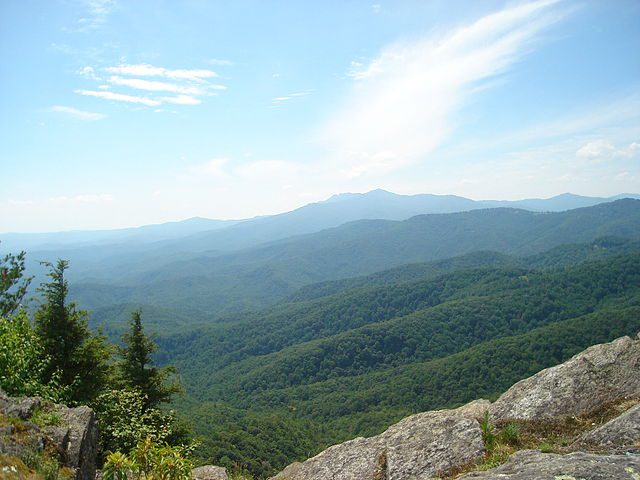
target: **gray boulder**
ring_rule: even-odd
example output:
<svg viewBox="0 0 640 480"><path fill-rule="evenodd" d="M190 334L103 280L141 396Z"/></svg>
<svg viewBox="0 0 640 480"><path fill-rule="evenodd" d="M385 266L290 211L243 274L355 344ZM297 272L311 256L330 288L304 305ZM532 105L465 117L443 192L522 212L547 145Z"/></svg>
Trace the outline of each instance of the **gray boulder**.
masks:
<svg viewBox="0 0 640 480"><path fill-rule="evenodd" d="M592 411L611 402L640 395L640 340L623 337L612 342L593 346L560 365L546 369L531 377L517 383L508 390L490 408L493 420L498 422L512 419L529 420L538 420L577 415Z"/></svg>
<svg viewBox="0 0 640 480"><path fill-rule="evenodd" d="M491 407L491 402L487 400L483 399L479 399L470 402L451 411L459 415L465 416L480 421L484 418L485 412L490 411Z"/></svg>
<svg viewBox="0 0 640 480"><path fill-rule="evenodd" d="M428 479L459 466L482 459L485 452L480 428L478 422L470 417L451 411L433 411L410 416L392 426L380 435L369 438L359 438L333 446L307 461L290 465L273 478L280 480L411 480Z"/></svg>
<svg viewBox="0 0 640 480"><path fill-rule="evenodd" d="M84 406L70 408L63 405L55 405L52 410L61 416L61 426L46 427L42 430L50 437L63 453L64 464L76 471L76 480L94 479L96 471L96 460L98 444L98 428L96 416L91 408Z"/></svg>
<svg viewBox="0 0 640 480"><path fill-rule="evenodd" d="M36 397L22 397L18 398L10 397L0 389L0 412L8 416L16 417L22 420L29 420L37 408L41 406L42 402L40 398Z"/></svg>
<svg viewBox="0 0 640 480"><path fill-rule="evenodd" d="M483 472L475 472L462 476L458 480L484 479L482 480L499 479L506 480L510 479L525 480L635 480L640 478L640 455L598 455L579 452L565 455L553 454L545 454L535 450L525 450L513 454L507 463L499 467Z"/></svg>
<svg viewBox="0 0 640 480"><path fill-rule="evenodd" d="M98 444L98 427L95 414L90 408L85 406L70 408L64 405L47 403L36 397L10 397L0 390L0 414L21 418L23 431L19 438L9 428L0 439L0 453L7 453L19 456L28 454L28 450L57 452L63 465L74 470L76 480L94 480L96 471L96 459ZM28 421L33 415L36 408L55 413L61 419L57 425L51 426L39 427Z"/></svg>
<svg viewBox="0 0 640 480"><path fill-rule="evenodd" d="M209 465L198 467L192 470L192 478L195 480L228 480L228 476L225 468L217 466Z"/></svg>
<svg viewBox="0 0 640 480"><path fill-rule="evenodd" d="M613 451L620 449L636 448L640 448L640 403L621 415L593 430L584 434L574 443L573 448L587 447L598 448Z"/></svg>

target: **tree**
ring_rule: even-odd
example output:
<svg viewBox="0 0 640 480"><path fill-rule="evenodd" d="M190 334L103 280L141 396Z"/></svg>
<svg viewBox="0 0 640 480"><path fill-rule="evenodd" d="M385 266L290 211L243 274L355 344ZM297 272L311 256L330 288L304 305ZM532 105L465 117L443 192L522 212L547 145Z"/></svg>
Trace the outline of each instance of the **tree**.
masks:
<svg viewBox="0 0 640 480"><path fill-rule="evenodd" d="M111 350L104 336L92 333L88 327L88 316L86 311L78 310L74 303L68 303L68 283L63 276L69 264L64 260L58 260L57 264L43 263L51 269L47 275L52 279L49 283L43 283L39 290L45 299L35 315L36 331L40 338L45 352L49 359L47 366L43 374L45 383L50 381L54 375L59 374L61 386L69 386L71 393L70 401L87 402L94 398L106 387L109 369L108 362L111 355Z"/></svg>
<svg viewBox="0 0 640 480"><path fill-rule="evenodd" d="M141 311L133 311L130 323L130 330L122 335L124 347L120 349L122 360L119 365L120 373L125 387L140 390L146 397L145 408L155 407L164 402L168 402L172 394L180 392L182 388L176 383L166 383L169 376L175 373L175 368L171 366L159 368L153 366L152 354L156 349L155 343L144 332L141 317Z"/></svg>
<svg viewBox="0 0 640 480"><path fill-rule="evenodd" d="M21 310L15 314L0 318L0 388L10 395L17 396L26 395L30 396L37 395L55 401L62 401L66 399L68 392L57 384L57 374L47 385L41 382L42 375L47 366L47 359L40 341L28 319L24 310Z"/></svg>
<svg viewBox="0 0 640 480"><path fill-rule="evenodd" d="M145 408L146 398L139 390L123 389L106 390L93 402L92 407L97 414L100 427L100 453L120 451L127 454L140 441L148 437L152 437L154 441L168 443L174 445L188 443L190 435L186 426L180 423L173 411L164 411L154 408Z"/></svg>
<svg viewBox="0 0 640 480"><path fill-rule="evenodd" d="M23 251L17 255L9 254L0 259L0 317L5 317L13 313L19 308L33 277L23 277L25 266L25 252Z"/></svg>

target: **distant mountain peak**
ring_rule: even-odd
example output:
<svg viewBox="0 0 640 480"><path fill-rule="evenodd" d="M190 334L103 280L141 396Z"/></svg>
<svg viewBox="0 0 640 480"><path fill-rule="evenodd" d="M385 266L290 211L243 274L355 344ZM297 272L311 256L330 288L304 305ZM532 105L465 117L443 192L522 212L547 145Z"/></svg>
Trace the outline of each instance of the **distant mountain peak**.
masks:
<svg viewBox="0 0 640 480"><path fill-rule="evenodd" d="M362 193L357 193L347 192L343 193L335 194L328 198L325 202L320 202L323 203L338 202L360 197L371 197L394 196L398 195L393 193L382 189L376 189L368 192Z"/></svg>

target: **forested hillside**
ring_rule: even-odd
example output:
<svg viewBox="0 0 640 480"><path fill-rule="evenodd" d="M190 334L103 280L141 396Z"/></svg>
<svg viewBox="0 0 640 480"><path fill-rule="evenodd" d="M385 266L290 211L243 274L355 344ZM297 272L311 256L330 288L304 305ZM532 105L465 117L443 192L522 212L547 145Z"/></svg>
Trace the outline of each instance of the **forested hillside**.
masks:
<svg viewBox="0 0 640 480"><path fill-rule="evenodd" d="M277 467L273 458L305 456L323 446L359 435L376 433L411 412L455 405L482 396L494 397L513 382L564 359L588 345L640 330L640 243L610 238L589 244L566 246L520 259L485 253L424 265L417 265L378 274L366 278L381 280L364 287L362 278L350 280L356 288L345 288L325 297L283 303L266 311L183 335L158 339L169 359L179 367L192 398L180 403L206 440L201 454L222 463L244 462L257 474ZM295 448L278 440L282 434L297 439ZM271 421L279 425L278 429L268 427Z"/></svg>
<svg viewBox="0 0 640 480"><path fill-rule="evenodd" d="M361 220L307 235L296 236L233 252L214 251L196 255L185 246L165 258L162 253L168 243L150 244L141 258L122 244L120 256L110 257L109 249L83 247L80 258L91 257L106 268L88 280L71 282L70 295L82 308L90 307L89 323L117 342L139 308L159 348L153 359L162 365L175 365L187 393L172 401L181 418L195 430L203 442L196 452L200 461L248 471L259 478L271 474L297 459L306 458L331 444L358 436L376 434L409 413L457 405L481 396L493 398L517 380L563 360L590 345L640 330L640 201L627 199L564 212L544 213L506 208L482 209L460 213L416 216L403 221Z"/></svg>
<svg viewBox="0 0 640 480"><path fill-rule="evenodd" d="M118 268L119 275L109 282L76 283L72 291L75 299L91 308L127 303L151 304L172 309L180 308L184 305L207 313L209 317L268 306L292 294L300 287L313 283L367 274L409 263L431 261L483 250L519 255L535 254L562 244L589 242L606 235L635 236L640 229L640 200L625 199L596 206L557 213L537 213L507 208L489 209L443 215L422 215L403 221L362 220L316 233L224 255L203 256L159 266L155 263Z"/></svg>

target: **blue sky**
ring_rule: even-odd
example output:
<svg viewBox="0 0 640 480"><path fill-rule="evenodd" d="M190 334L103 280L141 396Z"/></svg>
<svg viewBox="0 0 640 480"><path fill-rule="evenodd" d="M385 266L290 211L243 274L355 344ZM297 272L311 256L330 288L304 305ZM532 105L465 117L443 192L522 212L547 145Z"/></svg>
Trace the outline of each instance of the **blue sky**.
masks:
<svg viewBox="0 0 640 480"><path fill-rule="evenodd" d="M568 191L588 195L609 195L640 190L640 1L543 1L525 2L477 1L285 1L5 0L0 3L0 161L4 179L0 199L0 231L40 231L131 226L201 216L213 218L239 218L285 211L342 192L362 192L381 187L402 194L422 193L457 194L476 199L546 197Z"/></svg>

